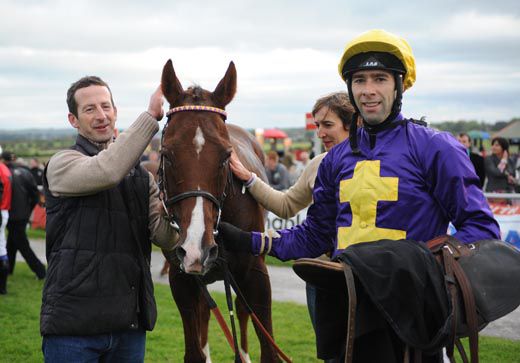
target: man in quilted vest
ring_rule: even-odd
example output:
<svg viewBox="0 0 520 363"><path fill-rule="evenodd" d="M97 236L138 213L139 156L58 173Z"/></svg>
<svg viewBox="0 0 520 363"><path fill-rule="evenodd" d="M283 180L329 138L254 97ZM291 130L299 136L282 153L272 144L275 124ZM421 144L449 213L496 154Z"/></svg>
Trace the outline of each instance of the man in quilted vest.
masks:
<svg viewBox="0 0 520 363"><path fill-rule="evenodd" d="M162 93L159 87L151 97L147 111L142 113L133 124L115 138L115 126L117 111L109 86L98 77L88 76L72 84L67 93L68 122L79 131L75 145L54 155L50 160L44 174L47 221L46 250L48 269L43 292L40 327L43 338L42 348L45 362L107 361L144 362L146 331L153 329L156 318L156 309L150 272L151 242L165 249L172 249L177 235L162 217L157 187L151 174L138 165L143 152L159 128L158 122L163 116Z"/></svg>

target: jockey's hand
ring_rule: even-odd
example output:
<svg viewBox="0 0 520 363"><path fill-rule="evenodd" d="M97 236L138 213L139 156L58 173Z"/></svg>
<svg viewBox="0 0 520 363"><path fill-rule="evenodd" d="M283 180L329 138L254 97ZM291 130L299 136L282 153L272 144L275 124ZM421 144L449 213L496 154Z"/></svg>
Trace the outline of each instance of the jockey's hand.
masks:
<svg viewBox="0 0 520 363"><path fill-rule="evenodd" d="M218 229L219 233L217 237L217 242L223 245L226 250L231 251L252 253L252 236L251 232L246 232L235 226L229 223L225 222L220 222Z"/></svg>

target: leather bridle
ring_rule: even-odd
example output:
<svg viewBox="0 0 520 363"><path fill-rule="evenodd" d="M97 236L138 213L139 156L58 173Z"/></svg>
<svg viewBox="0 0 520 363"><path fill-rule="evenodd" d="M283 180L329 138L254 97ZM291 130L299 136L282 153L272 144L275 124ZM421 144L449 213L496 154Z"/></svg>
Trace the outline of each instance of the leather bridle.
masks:
<svg viewBox="0 0 520 363"><path fill-rule="evenodd" d="M191 190L168 197L165 173L164 153L162 151L158 173L158 185L160 192L160 198L168 220L170 224L176 231L180 232L180 226L174 214L169 212L169 208L175 204L185 199L191 198L202 197L212 202L217 209L218 213L213 232L214 237L218 235L218 228L220 221L223 202L226 196L225 190L226 184L219 199L211 193L203 190ZM161 141L161 149L165 148L163 144L165 132L174 113L191 111L192 112L209 112L216 113L223 117L225 123L227 116L226 110L214 107L201 105L186 105L170 109L166 114L167 120L162 132ZM228 167L229 161L228 159L221 167Z"/></svg>

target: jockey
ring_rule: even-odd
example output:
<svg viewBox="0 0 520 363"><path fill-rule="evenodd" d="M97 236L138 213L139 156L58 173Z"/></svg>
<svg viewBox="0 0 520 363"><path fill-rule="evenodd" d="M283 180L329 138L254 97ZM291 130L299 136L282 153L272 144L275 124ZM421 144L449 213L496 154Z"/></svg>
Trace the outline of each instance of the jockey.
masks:
<svg viewBox="0 0 520 363"><path fill-rule="evenodd" d="M356 122L351 123L350 138L331 149L320 165L313 192L313 203L309 209L304 223L291 229L265 233L241 231L225 223L220 228L222 240L227 249L248 251L256 255L269 254L283 260L318 256L333 248L333 258L349 246L363 242L406 239L424 242L447 232L449 221L457 228L455 237L464 243L500 238L499 226L492 214L481 189L473 167L463 148L451 134L427 128L423 122L405 118L401 113L401 103L403 92L411 87L415 80L415 60L410 46L404 39L382 30L372 30L362 34L347 44L338 66L340 75L347 85L350 99L356 110L353 120L360 114L364 124L358 130ZM376 361L380 358L371 357L365 361Z"/></svg>
<svg viewBox="0 0 520 363"><path fill-rule="evenodd" d="M457 229L455 237L465 243L491 238L500 238L499 228L479 187L479 181L463 148L450 134L433 130L412 119L407 119L400 113L402 93L413 85L415 78L415 61L410 47L405 40L383 30L372 30L361 35L348 43L339 64L340 75L346 81L351 101L363 121L363 126L358 131L355 121L351 123L350 138L334 147L323 160L318 172L313 194L314 203L309 210L304 223L291 229L278 231L279 237L253 232L250 247L254 254L271 254L283 260L318 256L333 247L335 256L351 244L382 239L410 239L425 241L446 233L450 220ZM241 244L234 246L231 238L224 241L228 247L246 248ZM226 234L229 226L224 225L222 229Z"/></svg>

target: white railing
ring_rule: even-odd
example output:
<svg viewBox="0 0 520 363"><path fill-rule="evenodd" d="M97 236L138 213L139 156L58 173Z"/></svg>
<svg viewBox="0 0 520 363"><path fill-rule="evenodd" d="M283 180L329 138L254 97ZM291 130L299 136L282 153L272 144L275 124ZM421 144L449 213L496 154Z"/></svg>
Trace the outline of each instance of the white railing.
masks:
<svg viewBox="0 0 520 363"><path fill-rule="evenodd" d="M493 198L510 199L514 200L516 199L520 199L520 193L484 193L485 197L488 198Z"/></svg>

